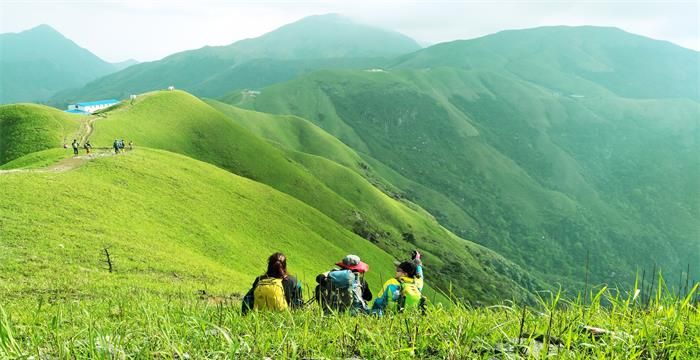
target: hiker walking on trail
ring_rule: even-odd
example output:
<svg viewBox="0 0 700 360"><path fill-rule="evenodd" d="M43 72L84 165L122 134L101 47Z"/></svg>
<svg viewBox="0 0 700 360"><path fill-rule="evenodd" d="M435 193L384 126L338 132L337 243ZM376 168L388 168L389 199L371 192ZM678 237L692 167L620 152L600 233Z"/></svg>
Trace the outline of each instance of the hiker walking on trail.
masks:
<svg viewBox="0 0 700 360"><path fill-rule="evenodd" d="M130 140L128 144L130 152L132 149L133 151L133 141Z"/></svg>
<svg viewBox="0 0 700 360"><path fill-rule="evenodd" d="M86 152L86 154L90 154L90 153L92 146L90 143L89 139L84 145L85 146L83 146Z"/></svg>
<svg viewBox="0 0 700 360"><path fill-rule="evenodd" d="M267 269L266 273L256 278L253 283L252 287L244 297L242 305L242 313L245 314L252 310L260 310L283 311L301 307L303 302L301 282L287 273L286 255L278 252L271 255L268 259Z"/></svg>
<svg viewBox="0 0 700 360"><path fill-rule="evenodd" d="M120 151L124 151L125 146L124 141L122 138L120 141L119 139L119 147Z"/></svg>
<svg viewBox="0 0 700 360"><path fill-rule="evenodd" d="M113 146L115 154L118 154L119 152L119 143L118 139L115 139L113 143Z"/></svg>
<svg viewBox="0 0 700 360"><path fill-rule="evenodd" d="M330 271L320 274L316 278L315 299L323 309L324 313L349 311L352 315L368 313L369 309L368 302L371 301L373 296L369 287L364 278L364 274L369 270L369 266L365 263L361 261L360 257L356 255L348 255L340 262L336 263L337 267Z"/></svg>
<svg viewBox="0 0 700 360"><path fill-rule="evenodd" d="M74 151L74 155L78 155L79 154L78 150L79 146L79 144L76 139L74 139L71 145L72 145L73 151Z"/></svg>
<svg viewBox="0 0 700 360"><path fill-rule="evenodd" d="M376 299L372 307L372 313L381 316L386 310L393 310L401 312L407 309L424 309L426 299L422 296L423 282L424 282L421 255L416 249L411 254L411 260L401 262L397 264L395 276L384 284L381 296Z"/></svg>

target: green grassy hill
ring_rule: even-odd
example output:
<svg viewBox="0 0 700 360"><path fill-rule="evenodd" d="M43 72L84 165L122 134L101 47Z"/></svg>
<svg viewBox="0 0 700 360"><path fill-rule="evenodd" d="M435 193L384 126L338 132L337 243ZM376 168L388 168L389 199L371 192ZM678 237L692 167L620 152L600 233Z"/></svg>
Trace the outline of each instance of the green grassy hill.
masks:
<svg viewBox="0 0 700 360"><path fill-rule="evenodd" d="M55 292L78 299L104 296L115 290L140 289L160 294L191 293L201 289L220 294L245 292L255 277L264 271L266 257L276 250L288 254L290 270L309 286L314 286L315 274L326 270L347 253L357 253L372 266L368 279L375 289L380 288L380 277L393 273L392 257L374 245L358 237L315 209L270 187L235 175L206 163L168 152L141 148L126 154L93 160L71 171L40 173L32 172L0 174L0 235L0 284L4 300L22 298L30 294ZM114 261L115 273L109 273L104 261L104 247L108 247Z"/></svg>
<svg viewBox="0 0 700 360"><path fill-rule="evenodd" d="M28 154L51 148L61 147L65 143L70 143L79 133L81 116L73 115L45 106L30 104L0 105L0 165Z"/></svg>
<svg viewBox="0 0 700 360"><path fill-rule="evenodd" d="M360 152L392 168L384 176L394 172L450 199L463 211L444 212L418 188L421 195L409 198L440 217L441 222L459 235L489 247L551 282L562 282L571 286L583 279L587 257L594 281L627 282L637 269L651 268L654 263L675 274L686 269L700 251L696 238L700 211L698 207L700 168L698 143L700 105L689 99L642 100L620 98L612 90L585 80L587 92L576 92L577 96L559 93L492 65L479 70L454 67L407 70L396 69L381 73L357 71L323 71L265 89L255 98L237 98L239 105L260 111L296 115L310 120ZM582 83L579 77L571 76L571 84Z"/></svg>

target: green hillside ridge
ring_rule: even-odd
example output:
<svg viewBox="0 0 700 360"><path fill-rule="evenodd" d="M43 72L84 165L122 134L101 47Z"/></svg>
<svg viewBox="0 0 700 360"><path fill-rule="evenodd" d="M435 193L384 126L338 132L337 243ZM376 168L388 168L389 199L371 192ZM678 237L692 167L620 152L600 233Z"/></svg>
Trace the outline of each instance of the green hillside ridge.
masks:
<svg viewBox="0 0 700 360"><path fill-rule="evenodd" d="M393 273L392 257L372 244L359 238L316 210L289 196L264 185L235 175L206 163L164 151L140 148L126 154L93 160L76 169L61 173L22 173L0 174L0 253L0 285L4 300L19 299L37 293L57 292L77 299L100 297L130 289L144 290L158 294L191 294L200 289L219 294L241 293L248 289L254 277L265 271L266 257L276 250L288 254L290 271L303 281L307 297L316 274L329 268L347 253L357 253L372 266L367 279L376 291L381 285L380 279ZM110 274L102 260L104 247L109 248L116 272Z"/></svg>
<svg viewBox="0 0 700 360"><path fill-rule="evenodd" d="M249 131L262 138L288 149L324 157L335 162L358 172L365 170L362 165L363 159L352 149L319 127L304 119L296 116L279 116L239 108L216 100L207 99L203 100L209 105L235 121L235 123L244 127Z"/></svg>
<svg viewBox="0 0 700 360"><path fill-rule="evenodd" d="M328 160L278 148L236 125L234 120L217 111L195 97L180 91L147 94L133 106L127 105L101 114L107 118L97 120L92 141L95 146L110 144L114 138L133 140L137 145L159 148L181 153L216 165L240 175L268 184L309 204L366 239L374 242L394 256L401 257L411 248L417 246L428 251L427 257L434 265L427 279L447 289L450 282L460 285L456 292L468 299L494 301L499 294L507 297L528 295L520 286L532 289L540 287L527 274L498 255L458 238L443 228L421 209L395 200L373 187L368 181L351 170ZM463 274L484 274L478 280Z"/></svg>
<svg viewBox="0 0 700 360"><path fill-rule="evenodd" d="M205 100L208 104L230 117L250 131L261 137L286 148L309 154L318 155L347 167L366 178L373 185L391 197L400 199L408 197L415 199L420 199L420 203L428 205L438 219L440 224L448 224L452 221L460 222L454 228L473 228L477 226L473 219L450 200L440 193L425 187L400 175L387 166L365 154L359 154L349 147L307 120L294 116L275 116L263 113L249 111L213 100ZM413 203L405 202L409 207Z"/></svg>
<svg viewBox="0 0 700 360"><path fill-rule="evenodd" d="M401 34L379 28L356 23L339 15L329 14L304 18L256 38L241 40L226 46L210 46L174 54L161 60L134 65L126 69L96 80L83 87L60 92L52 98L51 103L63 107L66 102L94 100L106 98L125 98L129 95L167 88L172 85L200 96L220 97L234 90L253 89L289 80L299 75L324 68L346 68L357 69L383 67L394 57L421 49L415 41Z"/></svg>
<svg viewBox="0 0 700 360"><path fill-rule="evenodd" d="M78 135L80 127L80 117L45 106L32 104L15 104L0 106L0 165L29 154L43 150L59 147L69 142Z"/></svg>
<svg viewBox="0 0 700 360"><path fill-rule="evenodd" d="M320 128L307 120L296 116L275 116L268 114L250 111L213 100L205 100L208 104L230 117L250 131L261 137L286 148L323 157L345 166L362 175L376 187L383 190L387 195L396 198L405 198L420 199L422 204L427 204L442 225L454 221L460 222L457 228L471 228L477 226L473 219L445 196L404 177L380 162L364 154L360 154Z"/></svg>
<svg viewBox="0 0 700 360"><path fill-rule="evenodd" d="M0 103L9 103L30 101L35 102L46 100L60 90L82 86L90 81L118 70L118 66L104 61L87 50L79 46L59 33L48 25L42 25L19 33L10 33L0 34L0 75Z"/></svg>
<svg viewBox="0 0 700 360"><path fill-rule="evenodd" d="M635 270L658 263L673 274L684 270L700 250L695 239L700 211L694 199L700 198L696 184L700 176L698 156L700 106L693 100L637 100L620 98L607 89L587 81L595 96L572 97L557 93L504 70L439 67L430 69L392 70L380 74L357 71L321 71L286 83L265 88L259 96L241 100L237 104L254 110L305 117L351 146L361 144L368 149L356 149L390 167L395 172L449 198L471 219L459 219L461 213L453 211L440 217L442 223L458 234L495 250L529 270L533 270L551 282L575 283L584 277L583 269L589 252L594 281L625 282ZM425 202L425 196L408 198L435 214L440 214L439 204ZM479 226L471 228L458 227L474 220Z"/></svg>

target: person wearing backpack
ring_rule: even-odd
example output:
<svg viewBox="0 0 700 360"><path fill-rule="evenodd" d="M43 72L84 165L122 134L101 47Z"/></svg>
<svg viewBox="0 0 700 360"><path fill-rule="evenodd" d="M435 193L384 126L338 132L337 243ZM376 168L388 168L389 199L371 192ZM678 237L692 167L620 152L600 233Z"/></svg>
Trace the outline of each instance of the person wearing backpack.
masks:
<svg viewBox="0 0 700 360"><path fill-rule="evenodd" d="M422 295L422 291L424 282L421 255L418 251L414 250L410 261L401 262L397 264L395 276L384 284L381 296L376 299L372 307L372 313L381 316L386 310L393 310L401 312L407 309L423 309L425 305L425 299Z"/></svg>
<svg viewBox="0 0 700 360"><path fill-rule="evenodd" d="M74 155L78 155L80 153L78 152L79 146L79 142L78 144L77 139L74 139L71 145L73 149L74 153Z"/></svg>
<svg viewBox="0 0 700 360"><path fill-rule="evenodd" d="M91 145L89 140L87 140L85 144L84 142L84 146L83 146L86 152L86 154L90 154L91 148L92 150L92 145Z"/></svg>
<svg viewBox="0 0 700 360"><path fill-rule="evenodd" d="M268 259L267 272L255 279L251 288L243 299L242 308L242 312L245 316L250 310L259 310L284 311L301 307L303 304L302 289L301 282L287 273L286 255L278 252L271 255Z"/></svg>
<svg viewBox="0 0 700 360"><path fill-rule="evenodd" d="M356 255L348 255L340 262L336 263L337 267L330 271L318 275L316 279L318 284L315 289L315 298L325 313L328 314L334 312L342 313L348 311L353 315L365 313L369 312L368 302L371 301L373 296L368 284L364 278L364 274L369 270L369 266L365 263L361 261L360 257Z"/></svg>

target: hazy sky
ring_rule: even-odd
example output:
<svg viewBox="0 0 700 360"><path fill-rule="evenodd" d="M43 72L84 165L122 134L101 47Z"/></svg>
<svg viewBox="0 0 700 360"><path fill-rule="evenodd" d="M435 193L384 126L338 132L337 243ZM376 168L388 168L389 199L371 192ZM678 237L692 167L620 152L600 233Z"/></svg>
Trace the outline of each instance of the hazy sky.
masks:
<svg viewBox="0 0 700 360"><path fill-rule="evenodd" d="M384 1L380 0L312 1L145 0L0 0L0 33L19 32L43 23L52 26L67 37L104 59L113 62L132 58L141 61L156 60L176 52L211 45L226 45L240 39L259 36L278 27L309 15L329 13L340 13L356 20L401 32L424 44L477 37L502 30L550 25L590 25L613 26L638 34L669 41L694 50L700 50L700 0L684 1L603 1L598 0L578 1L448 1Z"/></svg>

